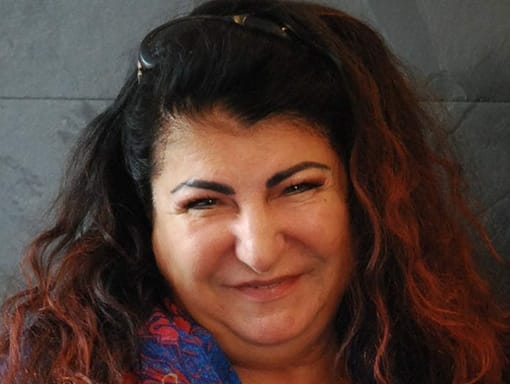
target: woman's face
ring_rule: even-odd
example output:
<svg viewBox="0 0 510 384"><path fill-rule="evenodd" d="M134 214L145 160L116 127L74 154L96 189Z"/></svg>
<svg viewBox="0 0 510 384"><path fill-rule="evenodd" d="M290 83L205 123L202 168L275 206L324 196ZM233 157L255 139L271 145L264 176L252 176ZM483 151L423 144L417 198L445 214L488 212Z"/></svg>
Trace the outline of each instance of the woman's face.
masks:
<svg viewBox="0 0 510 384"><path fill-rule="evenodd" d="M267 118L247 128L224 112L217 111L199 119L174 121L171 136L160 150L161 170L153 179L154 208L153 247L159 269L172 288L178 302L201 324L209 329L226 352L274 346L309 346L333 336L332 320L349 281L353 265L346 176L342 165L326 139L316 133L304 121L283 117Z"/></svg>

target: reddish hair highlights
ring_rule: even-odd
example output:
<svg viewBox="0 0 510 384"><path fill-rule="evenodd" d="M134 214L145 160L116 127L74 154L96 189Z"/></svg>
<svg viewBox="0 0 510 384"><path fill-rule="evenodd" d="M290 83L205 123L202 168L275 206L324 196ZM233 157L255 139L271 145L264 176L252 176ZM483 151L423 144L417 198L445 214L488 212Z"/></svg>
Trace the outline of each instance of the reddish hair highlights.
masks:
<svg viewBox="0 0 510 384"><path fill-rule="evenodd" d="M293 41L201 17L174 26L156 65L137 80L135 68L114 103L85 129L77 145L56 210L56 223L34 240L25 257L29 288L4 302L0 344L2 383L116 383L136 364L137 330L151 309L171 293L157 270L151 248L151 177L159 164L154 150L165 137L161 122L168 114L194 115L219 105L248 124L276 114L294 114L315 123L326 135L346 166L350 181L351 219L357 247L357 263L351 286L340 304L337 319L339 372L347 372L354 383L479 383L500 384L508 374L510 339L509 315L494 299L486 282L477 274L472 257L483 246L498 258L486 234L460 194L464 188L458 166L445 149L435 122L423 109L398 64L374 30L340 11L306 3L271 0L220 0L204 3L192 15L256 14L287 26L299 37Z"/></svg>

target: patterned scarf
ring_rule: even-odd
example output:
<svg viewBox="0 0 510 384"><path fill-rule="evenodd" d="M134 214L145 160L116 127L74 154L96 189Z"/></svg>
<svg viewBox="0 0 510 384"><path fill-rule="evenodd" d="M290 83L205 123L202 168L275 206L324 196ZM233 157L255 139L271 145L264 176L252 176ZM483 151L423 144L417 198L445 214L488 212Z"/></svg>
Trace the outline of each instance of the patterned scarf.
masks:
<svg viewBox="0 0 510 384"><path fill-rule="evenodd" d="M207 330L195 323L173 304L168 303L164 309L160 308L154 311L141 331L140 365L135 378L126 378L126 383L151 384L241 384L240 380L224 353Z"/></svg>

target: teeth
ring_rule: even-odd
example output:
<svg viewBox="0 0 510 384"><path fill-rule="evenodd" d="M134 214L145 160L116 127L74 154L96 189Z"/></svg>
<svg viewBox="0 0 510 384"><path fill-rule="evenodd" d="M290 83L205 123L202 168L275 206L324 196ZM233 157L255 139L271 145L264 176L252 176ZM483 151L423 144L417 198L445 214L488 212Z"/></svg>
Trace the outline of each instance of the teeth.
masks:
<svg viewBox="0 0 510 384"><path fill-rule="evenodd" d="M268 289L273 288L279 285L279 283L272 283L274 284L266 285L256 285L252 287L255 289Z"/></svg>

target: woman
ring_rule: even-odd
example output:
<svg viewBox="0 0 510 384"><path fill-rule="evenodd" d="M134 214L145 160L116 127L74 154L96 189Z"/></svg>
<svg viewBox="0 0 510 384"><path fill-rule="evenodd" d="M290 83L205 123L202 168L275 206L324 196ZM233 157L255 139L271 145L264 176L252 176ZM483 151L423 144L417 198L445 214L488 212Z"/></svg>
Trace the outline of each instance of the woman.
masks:
<svg viewBox="0 0 510 384"><path fill-rule="evenodd" d="M141 44L138 65L111 106L87 127L77 146L60 199L55 224L34 241L27 255L30 288L5 302L1 346L4 383L462 383L502 383L508 368L509 327L508 314L497 305L473 265L473 244L482 243L497 257L485 234L459 195L460 178L454 163L437 148L431 149L433 122L422 109L398 65L377 34L367 26L339 11L316 5L273 0L220 0L204 3L186 17L172 21L151 32Z"/></svg>

